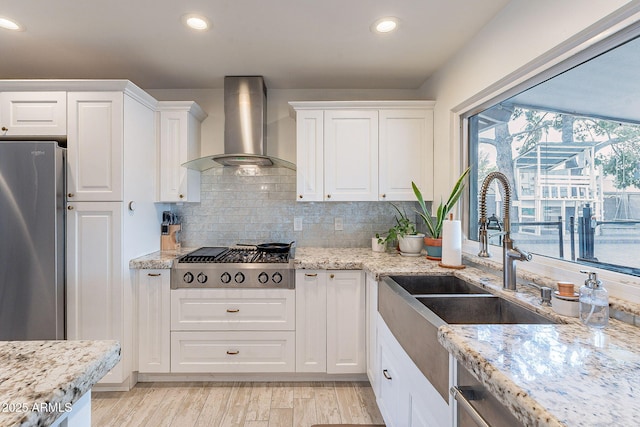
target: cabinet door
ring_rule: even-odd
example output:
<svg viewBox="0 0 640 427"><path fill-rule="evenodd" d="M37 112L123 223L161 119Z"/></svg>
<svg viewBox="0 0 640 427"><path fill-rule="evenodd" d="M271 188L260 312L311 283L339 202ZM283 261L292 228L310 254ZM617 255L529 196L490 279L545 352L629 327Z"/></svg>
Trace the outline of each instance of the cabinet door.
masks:
<svg viewBox="0 0 640 427"><path fill-rule="evenodd" d="M139 373L168 373L170 369L170 270L138 270L138 335Z"/></svg>
<svg viewBox="0 0 640 427"><path fill-rule="evenodd" d="M303 110L296 113L296 133L297 141L296 146L297 152L296 156L297 184L297 201L322 201L324 198L324 141L324 115L322 110Z"/></svg>
<svg viewBox="0 0 640 427"><path fill-rule="evenodd" d="M326 372L327 366L326 354L327 350L327 310L326 271L296 270L296 372Z"/></svg>
<svg viewBox="0 0 640 427"><path fill-rule="evenodd" d="M71 340L114 340L123 341L123 288L121 243L122 229L122 203L112 202L105 203L95 202L68 203L67 220L67 337ZM122 361L100 381L104 383L121 383L124 379Z"/></svg>
<svg viewBox="0 0 640 427"><path fill-rule="evenodd" d="M159 177L160 187L160 202L200 202L200 172L183 167L182 164L200 156L200 122L186 109L182 110L160 111L160 173Z"/></svg>
<svg viewBox="0 0 640 427"><path fill-rule="evenodd" d="M66 92L2 92L0 96L0 118L1 136L65 136L67 132Z"/></svg>
<svg viewBox="0 0 640 427"><path fill-rule="evenodd" d="M333 374L342 373L366 373L365 324L365 290L362 271L349 271L329 270L327 281L327 373Z"/></svg>
<svg viewBox="0 0 640 427"><path fill-rule="evenodd" d="M378 200L378 111L338 110L330 110L324 112L324 151L325 165L324 172L325 200L332 201L367 201Z"/></svg>
<svg viewBox="0 0 640 427"><path fill-rule="evenodd" d="M433 200L433 189L432 180L427 180L427 174L433 170L433 111L417 109L380 110L379 159L379 199L393 201L415 201L415 196L411 184L412 180L422 192L425 200Z"/></svg>
<svg viewBox="0 0 640 427"><path fill-rule="evenodd" d="M68 169L67 178L68 201L123 201L123 92L68 92L68 123L67 156Z"/></svg>

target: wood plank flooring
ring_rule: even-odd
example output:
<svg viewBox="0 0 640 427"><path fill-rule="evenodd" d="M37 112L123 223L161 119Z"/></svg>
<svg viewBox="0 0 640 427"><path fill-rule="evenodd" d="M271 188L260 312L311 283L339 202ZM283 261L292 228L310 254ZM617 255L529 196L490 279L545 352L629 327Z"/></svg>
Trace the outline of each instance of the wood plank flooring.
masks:
<svg viewBox="0 0 640 427"><path fill-rule="evenodd" d="M156 427L162 426L181 427L309 427L314 424L383 424L372 389L367 382L289 382L285 383L269 382L232 382L226 383L212 382L164 383L140 383L129 392L92 392L92 427L128 426L135 427L139 426Z"/></svg>

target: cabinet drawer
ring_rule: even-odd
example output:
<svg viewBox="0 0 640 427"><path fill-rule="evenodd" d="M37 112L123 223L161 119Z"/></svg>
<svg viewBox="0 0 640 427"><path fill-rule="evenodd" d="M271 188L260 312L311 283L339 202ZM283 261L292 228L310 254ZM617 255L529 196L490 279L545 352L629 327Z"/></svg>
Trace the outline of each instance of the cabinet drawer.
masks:
<svg viewBox="0 0 640 427"><path fill-rule="evenodd" d="M178 373L211 373L215 372L234 373L280 372L295 372L295 331L271 331L263 332L235 331L233 332L171 332L171 372Z"/></svg>
<svg viewBox="0 0 640 427"><path fill-rule="evenodd" d="M295 330L295 290L283 289L180 289L171 291L171 331L207 330Z"/></svg>

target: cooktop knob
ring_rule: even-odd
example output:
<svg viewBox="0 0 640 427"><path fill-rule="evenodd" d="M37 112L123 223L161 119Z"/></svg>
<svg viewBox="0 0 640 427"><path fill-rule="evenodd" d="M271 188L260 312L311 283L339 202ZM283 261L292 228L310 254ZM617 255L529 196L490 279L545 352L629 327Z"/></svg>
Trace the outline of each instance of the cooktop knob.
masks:
<svg viewBox="0 0 640 427"><path fill-rule="evenodd" d="M206 275L202 272L197 275L197 281L202 284L206 283L207 279L208 279Z"/></svg>
<svg viewBox="0 0 640 427"><path fill-rule="evenodd" d="M268 282L269 278L268 274L264 272L261 272L258 277L258 281L262 284L264 284Z"/></svg>
<svg viewBox="0 0 640 427"><path fill-rule="evenodd" d="M183 275L183 281L187 283L192 283L194 279L194 277L192 273L188 272Z"/></svg>
<svg viewBox="0 0 640 427"><path fill-rule="evenodd" d="M274 283L279 283L281 282L283 278L281 274L278 272L277 272L272 275L272 279Z"/></svg>
<svg viewBox="0 0 640 427"><path fill-rule="evenodd" d="M245 279L245 277L243 273L239 272L234 276L234 281L237 283L243 283Z"/></svg>
<svg viewBox="0 0 640 427"><path fill-rule="evenodd" d="M221 276L221 278L220 278L222 282L223 283L227 284L230 283L231 279L231 275L228 272L224 272Z"/></svg>

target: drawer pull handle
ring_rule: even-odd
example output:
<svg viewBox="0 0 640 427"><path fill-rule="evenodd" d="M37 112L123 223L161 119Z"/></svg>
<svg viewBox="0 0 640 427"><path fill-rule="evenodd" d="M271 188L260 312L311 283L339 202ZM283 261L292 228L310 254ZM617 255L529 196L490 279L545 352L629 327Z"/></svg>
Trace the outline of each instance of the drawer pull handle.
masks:
<svg viewBox="0 0 640 427"><path fill-rule="evenodd" d="M330 277L332 279L336 276L334 274L330 274L329 278Z"/></svg>
<svg viewBox="0 0 640 427"><path fill-rule="evenodd" d="M314 274L309 273L305 273L305 276L308 277L317 277L317 273L312 273Z"/></svg>
<svg viewBox="0 0 640 427"><path fill-rule="evenodd" d="M148 273L148 276L153 277L158 277L162 275L159 273Z"/></svg>
<svg viewBox="0 0 640 427"><path fill-rule="evenodd" d="M392 380L392 378L388 371L388 370L385 369L381 372L383 372L383 376L388 380Z"/></svg>
<svg viewBox="0 0 640 427"><path fill-rule="evenodd" d="M240 311L240 310L236 308L237 309L227 309L226 311L229 313L236 313Z"/></svg>
<svg viewBox="0 0 640 427"><path fill-rule="evenodd" d="M228 350L225 352L229 355L235 355L239 354L239 350Z"/></svg>
<svg viewBox="0 0 640 427"><path fill-rule="evenodd" d="M477 410L471 405L470 400L476 400L472 397L468 397L463 394L466 387L455 386L450 388L450 393L453 397L458 403L459 408L465 411L476 423L480 427L491 427L487 422Z"/></svg>

